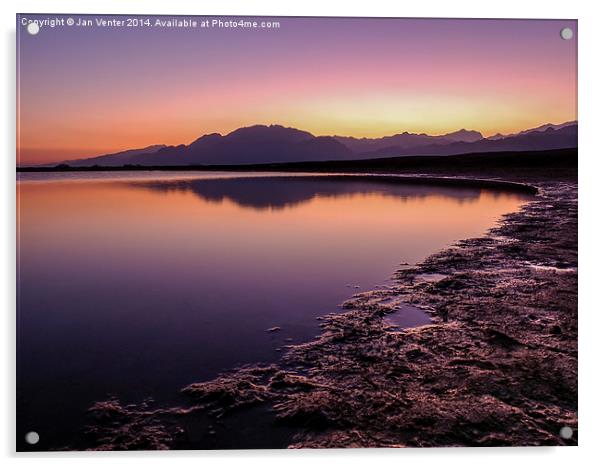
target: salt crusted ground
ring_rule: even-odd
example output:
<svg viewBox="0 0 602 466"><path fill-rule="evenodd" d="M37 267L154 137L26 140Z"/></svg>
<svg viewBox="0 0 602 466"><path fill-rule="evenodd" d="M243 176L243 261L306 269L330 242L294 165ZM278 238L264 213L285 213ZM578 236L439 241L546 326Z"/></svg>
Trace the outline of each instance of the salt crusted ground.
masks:
<svg viewBox="0 0 602 466"><path fill-rule="evenodd" d="M276 431L284 431L282 447L405 447L527 445L572 445L577 443L577 186L573 181L537 182L539 194L520 211L506 216L499 226L483 237L465 240L426 259L415 267L399 270L393 286L358 295L344 304L344 312L322 317L322 335L307 343L287 347L280 362L266 367L254 366L237 369L214 380L184 387L182 406L157 408L151 403L124 406L114 399L98 403L90 409L90 425L86 428L85 448L108 449L209 448L224 445L210 440L229 419L245 419L245 413L258 413ZM431 313L433 324L402 331L394 326L390 318L409 304ZM558 435L563 425L572 427L576 435L566 441Z"/></svg>

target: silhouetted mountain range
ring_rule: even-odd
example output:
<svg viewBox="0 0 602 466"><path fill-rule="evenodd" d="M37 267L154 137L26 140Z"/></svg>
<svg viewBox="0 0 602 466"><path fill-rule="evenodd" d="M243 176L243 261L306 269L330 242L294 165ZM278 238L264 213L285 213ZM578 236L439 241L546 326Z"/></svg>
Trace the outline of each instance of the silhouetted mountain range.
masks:
<svg viewBox="0 0 602 466"><path fill-rule="evenodd" d="M432 144L416 148L390 147L376 151L362 154L364 158L379 157L385 157L405 155L454 155L467 153L484 152L517 151L528 151L573 148L577 147L577 134L578 128L576 124L556 129L551 127L543 131L529 131L497 139L482 139L472 142L455 142L448 144Z"/></svg>
<svg viewBox="0 0 602 466"><path fill-rule="evenodd" d="M577 122L569 122L559 125L548 124L508 136L498 135L484 139L480 132L463 129L449 134L435 136L424 134L403 133L381 138L358 138L338 136L315 136L308 132L276 125L262 125L240 128L224 136L217 133L207 134L187 145L169 146L159 145L89 158L62 162L74 167L140 165L144 166L229 165L321 161L351 160L408 155L449 155L476 152L519 151L571 148L577 147Z"/></svg>

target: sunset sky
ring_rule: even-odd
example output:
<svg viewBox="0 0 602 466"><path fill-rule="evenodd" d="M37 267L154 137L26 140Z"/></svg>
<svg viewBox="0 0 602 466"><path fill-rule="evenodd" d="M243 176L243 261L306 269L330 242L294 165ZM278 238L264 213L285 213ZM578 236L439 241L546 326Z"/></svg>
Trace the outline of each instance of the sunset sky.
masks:
<svg viewBox="0 0 602 466"><path fill-rule="evenodd" d="M324 135L381 136L407 131L440 134L464 128L477 130L487 135L513 132L547 123L559 123L576 119L577 40L563 41L559 33L564 26L578 30L575 20L455 20L320 18L256 18L280 22L279 29L211 29L87 27L43 27L37 36L29 36L18 19L18 164L46 163L159 144L186 144L205 133L218 132L224 134L242 126L277 123ZM49 16L23 15L40 20Z"/></svg>

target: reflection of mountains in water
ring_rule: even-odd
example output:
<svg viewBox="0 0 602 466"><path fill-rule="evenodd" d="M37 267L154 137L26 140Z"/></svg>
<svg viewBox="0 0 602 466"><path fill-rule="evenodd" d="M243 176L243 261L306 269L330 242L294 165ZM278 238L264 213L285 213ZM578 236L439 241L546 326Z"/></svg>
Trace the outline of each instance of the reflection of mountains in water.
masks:
<svg viewBox="0 0 602 466"><path fill-rule="evenodd" d="M318 197L336 197L360 194L366 195L376 193L405 200L416 198L423 198L436 195L453 199L459 202L474 201L481 195L482 188L475 186L442 186L441 182L413 179L400 180L399 178L387 177L335 176L270 176L265 177L246 177L214 179L160 180L146 182L132 182L130 186L162 192L190 192L202 199L211 202L221 202L227 199L243 207L260 210L267 209L280 209L297 206ZM503 193L499 190L491 189L492 193Z"/></svg>

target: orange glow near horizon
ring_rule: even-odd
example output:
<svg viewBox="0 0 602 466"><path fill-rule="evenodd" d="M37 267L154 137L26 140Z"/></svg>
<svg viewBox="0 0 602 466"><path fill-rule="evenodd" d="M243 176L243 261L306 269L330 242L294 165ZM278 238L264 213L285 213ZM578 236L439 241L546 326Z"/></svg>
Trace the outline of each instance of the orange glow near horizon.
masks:
<svg viewBox="0 0 602 466"><path fill-rule="evenodd" d="M512 133L544 124L576 120L576 41L562 41L557 34L561 26L577 27L575 21L408 20L288 19L279 32L211 32L215 41L206 41L207 37L180 32L80 31L55 28L35 37L19 34L18 162L22 164L48 163L161 144L187 144L206 133L226 134L242 126L258 124L280 124L322 135L378 137L404 132L442 134L465 128L479 131L486 136Z"/></svg>
<svg viewBox="0 0 602 466"><path fill-rule="evenodd" d="M244 254L245 241L257 241L253 251L299 236L299 244L308 236L315 238L314 248L333 247L331 241L352 249L373 230L395 242L399 231L413 231L421 241L405 252L404 259L416 261L430 253L433 244L447 244L463 237L482 235L502 214L514 211L525 202L525 196L485 190L466 190L467 196L455 198L446 193L454 193L453 189L404 198L375 192L329 195L321 194L282 208L257 208L240 205L229 198L208 200L185 190L158 191L148 187L142 180L119 181L50 181L21 183L17 194L20 207L17 212L23 241L51 250L60 249L45 243L63 242L70 234L72 247L85 249L91 244L109 245L113 248L131 248L134 243L123 238L145 238L137 241L137 246L167 237L176 238L178 246L199 244L199 231L207 228L206 218L211 218L212 237L225 241L234 237L241 247L239 254ZM78 214L64 216L61 222L56 221L57 210ZM338 228L343 222L351 233L342 237ZM244 241L240 237L241 230L245 230Z"/></svg>

